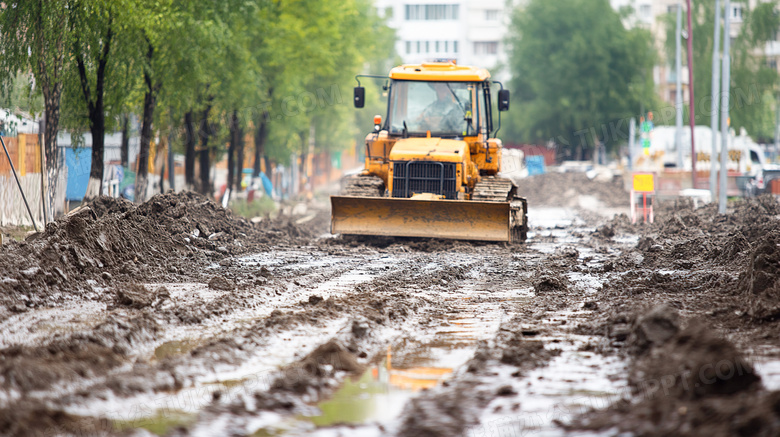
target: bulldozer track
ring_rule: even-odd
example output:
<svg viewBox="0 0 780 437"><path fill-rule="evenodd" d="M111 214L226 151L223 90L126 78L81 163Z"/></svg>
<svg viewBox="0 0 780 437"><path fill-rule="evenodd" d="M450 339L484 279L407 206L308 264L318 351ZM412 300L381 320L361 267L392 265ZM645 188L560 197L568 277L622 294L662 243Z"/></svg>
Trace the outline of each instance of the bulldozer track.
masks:
<svg viewBox="0 0 780 437"><path fill-rule="evenodd" d="M472 193L472 200L487 201L505 202L509 200L515 188L513 183L510 179L494 177L483 177L480 181L475 184Z"/></svg>
<svg viewBox="0 0 780 437"><path fill-rule="evenodd" d="M383 197L385 189L384 182L381 178L371 175L352 175L344 178L342 182L342 194L348 196L371 197Z"/></svg>
<svg viewBox="0 0 780 437"><path fill-rule="evenodd" d="M482 201L503 202L510 201L510 223L512 234L512 241L519 242L525 241L527 237L527 203L524 198L516 197L516 187L510 179L492 176L483 178L475 184L472 194L472 200Z"/></svg>

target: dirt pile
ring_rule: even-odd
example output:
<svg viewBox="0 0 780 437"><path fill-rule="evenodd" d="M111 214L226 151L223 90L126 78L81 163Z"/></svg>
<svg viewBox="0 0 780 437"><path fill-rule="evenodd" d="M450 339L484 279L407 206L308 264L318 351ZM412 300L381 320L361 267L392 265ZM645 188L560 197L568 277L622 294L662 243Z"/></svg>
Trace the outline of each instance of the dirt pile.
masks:
<svg viewBox="0 0 780 437"><path fill-rule="evenodd" d="M329 370L336 371L342 371L355 374L363 373L364 367L358 362L353 354L349 352L339 341L333 339L328 342L319 346L306 357L303 361L303 367L310 373L319 376L325 376Z"/></svg>
<svg viewBox="0 0 780 437"><path fill-rule="evenodd" d="M228 256L268 250L268 245L306 244L313 238L309 232L285 218L257 225L237 216L201 195L189 192L158 195L138 207L121 199L101 198L46 226L45 231L31 236L25 241L6 244L0 248L0 320L12 312L21 312L44 305L53 305L72 297L112 301L113 293L107 292L115 283L160 281L175 282L183 279L198 280L205 266Z"/></svg>
<svg viewBox="0 0 780 437"><path fill-rule="evenodd" d="M170 297L168 290L164 287L160 287L153 291L149 290L145 286L138 284L127 284L118 288L116 292L116 296L115 305L138 309L145 308L151 306L157 306Z"/></svg>
<svg viewBox="0 0 780 437"><path fill-rule="evenodd" d="M541 276L534 284L534 290L537 295L548 293L564 292L568 289L569 281L563 276L559 275L552 273L554 274L546 274Z"/></svg>
<svg viewBox="0 0 780 437"><path fill-rule="evenodd" d="M680 268L689 269L695 266L714 266L730 269L743 263L753 247L765 238L780 229L780 204L772 196L738 201L727 215L719 215L715 203L694 209L692 203L686 199L659 203L655 223L631 225L624 216L616 216L605 226L619 231L641 234L635 249L643 255L642 266L657 268Z"/></svg>
<svg viewBox="0 0 780 437"><path fill-rule="evenodd" d="M681 329L676 311L664 305L636 317L630 337L636 347L628 378L635 400L621 400L604 410L587 413L575 419L570 428L593 430L616 429L639 436L705 436L709 437L730 436L772 436L780 434L780 392L769 392L763 389L760 380L753 367L731 342L715 335L701 323L693 320L687 328Z"/></svg>
<svg viewBox="0 0 780 437"><path fill-rule="evenodd" d="M751 253L746 268L740 275L739 287L741 292L746 296L750 303L748 314L756 320L771 321L780 318L780 233L776 232L766 237Z"/></svg>
<svg viewBox="0 0 780 437"><path fill-rule="evenodd" d="M628 342L640 352L644 352L654 345L661 345L670 339L680 331L680 321L679 314L672 308L666 305L662 305L655 308L646 314L636 318L631 334Z"/></svg>
<svg viewBox="0 0 780 437"><path fill-rule="evenodd" d="M333 339L319 346L300 361L285 369L283 375L275 380L272 384L272 390L302 394L308 393L313 395L320 390L327 388L332 384L327 380L333 378L335 372L346 372L357 376L364 371L365 367L357 361L356 356L347 350L338 339Z"/></svg>
<svg viewBox="0 0 780 437"><path fill-rule="evenodd" d="M622 178L615 178L611 181L607 182L602 181L597 178L591 179L585 173L575 172L567 173L548 173L532 176L518 181L518 194L527 198L529 205L542 206L552 206L557 207L570 206L577 207L579 196L593 196L607 206L612 207L627 207L629 203L629 194L624 190Z"/></svg>

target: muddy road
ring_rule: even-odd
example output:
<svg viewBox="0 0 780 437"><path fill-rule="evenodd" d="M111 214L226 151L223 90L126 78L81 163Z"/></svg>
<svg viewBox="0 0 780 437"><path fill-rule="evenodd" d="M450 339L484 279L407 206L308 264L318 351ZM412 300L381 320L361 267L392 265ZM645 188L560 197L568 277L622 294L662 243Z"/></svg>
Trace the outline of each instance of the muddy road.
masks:
<svg viewBox="0 0 780 437"><path fill-rule="evenodd" d="M530 239L522 246L408 239L353 239L327 236L327 211L314 209L300 216L249 222L194 194L166 194L139 206L104 198L20 242L0 247L0 435L347 436L691 435L780 435L780 205L770 197L732 204L728 216L718 216L713 205L696 209L684 202L661 204L654 225L630 225L620 182L590 180L580 174L552 174L526 180L520 189L529 192Z"/></svg>

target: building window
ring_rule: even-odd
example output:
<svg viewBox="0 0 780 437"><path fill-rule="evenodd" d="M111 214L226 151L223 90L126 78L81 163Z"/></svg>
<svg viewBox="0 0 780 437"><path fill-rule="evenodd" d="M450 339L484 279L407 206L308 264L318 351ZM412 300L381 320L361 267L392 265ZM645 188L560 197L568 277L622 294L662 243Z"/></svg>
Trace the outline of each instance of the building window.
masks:
<svg viewBox="0 0 780 437"><path fill-rule="evenodd" d="M440 43L441 42L437 41L435 43L435 52L438 53L440 52Z"/></svg>
<svg viewBox="0 0 780 437"><path fill-rule="evenodd" d="M430 43L431 42L427 41L425 43L425 53L430 53Z"/></svg>
<svg viewBox="0 0 780 437"><path fill-rule="evenodd" d="M420 4L414 5L405 5L405 17L407 21L418 20L459 20L459 5L455 4L436 4L432 5Z"/></svg>
<svg viewBox="0 0 780 437"><path fill-rule="evenodd" d="M416 53L421 53L421 41L417 41L416 44Z"/></svg>
<svg viewBox="0 0 780 437"><path fill-rule="evenodd" d="M424 10L421 5L405 5L405 16L406 20L418 20L422 19L422 17Z"/></svg>
<svg viewBox="0 0 780 437"><path fill-rule="evenodd" d="M639 13L641 17L650 17L652 13L652 5L648 4L641 4L639 8Z"/></svg>
<svg viewBox="0 0 780 437"><path fill-rule="evenodd" d="M449 41L444 41L444 52L447 53L449 52Z"/></svg>
<svg viewBox="0 0 780 437"><path fill-rule="evenodd" d="M777 60L775 59L770 59L769 61L768 59L767 65L770 69L775 70L777 70Z"/></svg>
<svg viewBox="0 0 780 437"><path fill-rule="evenodd" d="M496 9L488 9L486 10L485 11L485 20L488 21L495 21L499 20L500 10Z"/></svg>
<svg viewBox="0 0 780 437"><path fill-rule="evenodd" d="M489 41L487 42L474 42L474 55L490 55L498 53L498 41Z"/></svg>
<svg viewBox="0 0 780 437"><path fill-rule="evenodd" d="M411 54L412 53L411 42L412 41L406 41L406 52L407 54Z"/></svg>
<svg viewBox="0 0 780 437"><path fill-rule="evenodd" d="M741 21L743 17L743 12L742 5L735 5L731 7L731 18L737 21Z"/></svg>
<svg viewBox="0 0 780 437"><path fill-rule="evenodd" d="M458 52L458 41L453 41L453 53L457 54Z"/></svg>

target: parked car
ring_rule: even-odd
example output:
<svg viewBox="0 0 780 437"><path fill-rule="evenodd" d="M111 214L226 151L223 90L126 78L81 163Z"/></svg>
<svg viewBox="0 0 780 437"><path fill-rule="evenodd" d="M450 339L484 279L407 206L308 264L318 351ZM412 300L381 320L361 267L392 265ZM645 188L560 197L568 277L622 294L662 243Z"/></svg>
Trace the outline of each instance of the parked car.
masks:
<svg viewBox="0 0 780 437"><path fill-rule="evenodd" d="M776 195L780 195L780 167L773 166L768 168L763 168L758 171L755 176L751 178L746 182L744 190L746 197L755 197L765 193L771 193Z"/></svg>

